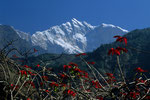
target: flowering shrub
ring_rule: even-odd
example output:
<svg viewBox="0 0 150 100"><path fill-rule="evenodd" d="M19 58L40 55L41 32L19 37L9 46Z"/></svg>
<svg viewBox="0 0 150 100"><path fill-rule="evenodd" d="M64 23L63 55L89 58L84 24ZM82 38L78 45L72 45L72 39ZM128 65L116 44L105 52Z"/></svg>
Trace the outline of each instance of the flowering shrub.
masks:
<svg viewBox="0 0 150 100"><path fill-rule="evenodd" d="M23 61L22 65L18 64L4 55L6 54L1 51L1 61L4 63L1 63L1 67L3 71L4 76L4 80L0 81L0 82L4 84L4 85L3 89L6 95L4 95L4 99L18 100L22 99L27 100L78 100L108 100L112 99L117 100L146 100L150 99L150 80L144 73L149 72L139 67L135 69L137 73L136 73L134 79L129 82L125 77L119 62L119 56L123 53L128 53L127 49L122 47L118 47L116 48L112 48L108 51L108 55L116 56L117 62L117 66L119 70L120 77L116 78L113 73L100 73L94 66L95 62L90 62L86 61L83 57L88 54L84 53L81 53L74 56L78 57L82 58L81 59L86 65L90 70L90 73L86 71L80 69L79 65L73 62L70 62L70 63L63 66L63 70L57 73L54 73L51 69L46 67L46 65L40 63L34 66L28 66L26 62L27 58ZM117 42L125 43L125 46L127 46L127 37L115 36ZM33 52L29 53L29 50L27 53L21 54L27 57L27 54L35 53L39 51L35 49L34 47ZM19 58L18 56L14 55L12 56L15 58ZM11 68L15 68L15 71L12 71ZM38 71L33 69L35 68L39 70Z"/></svg>

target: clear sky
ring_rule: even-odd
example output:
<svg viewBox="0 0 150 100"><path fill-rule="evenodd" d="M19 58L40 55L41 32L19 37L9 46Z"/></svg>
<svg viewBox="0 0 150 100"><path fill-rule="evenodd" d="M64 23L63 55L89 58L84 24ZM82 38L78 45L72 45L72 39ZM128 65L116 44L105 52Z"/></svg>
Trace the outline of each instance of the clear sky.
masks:
<svg viewBox="0 0 150 100"><path fill-rule="evenodd" d="M0 0L0 24L5 24L13 26L17 29L27 32L33 33L36 31L41 31L47 29L52 26L56 25L60 25L62 23L69 21L73 18L75 18L80 21L86 21L91 24L94 25L99 25L102 23L113 24L121 27L130 31L131 30L145 28L150 27L150 0Z"/></svg>

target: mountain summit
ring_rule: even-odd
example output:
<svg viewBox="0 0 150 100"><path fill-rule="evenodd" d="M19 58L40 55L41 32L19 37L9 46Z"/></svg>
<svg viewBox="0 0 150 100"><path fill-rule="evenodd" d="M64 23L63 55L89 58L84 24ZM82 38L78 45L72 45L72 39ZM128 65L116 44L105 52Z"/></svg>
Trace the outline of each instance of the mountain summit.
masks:
<svg viewBox="0 0 150 100"><path fill-rule="evenodd" d="M128 32L127 30L121 28L121 27L110 24L106 24L102 23L102 24L98 26L94 26L84 21L83 22L76 20L78 19L73 18L71 21L58 25L51 27L48 29L43 31L39 31L35 32L31 37L29 34L25 34L24 32L17 31L18 35L23 39L30 42L34 46L38 46L50 53L63 53L61 52L70 53L68 54L76 53L87 52L92 51L98 47L102 44L104 44L109 43L114 41L115 40L111 38L115 35L121 35L121 36Z"/></svg>

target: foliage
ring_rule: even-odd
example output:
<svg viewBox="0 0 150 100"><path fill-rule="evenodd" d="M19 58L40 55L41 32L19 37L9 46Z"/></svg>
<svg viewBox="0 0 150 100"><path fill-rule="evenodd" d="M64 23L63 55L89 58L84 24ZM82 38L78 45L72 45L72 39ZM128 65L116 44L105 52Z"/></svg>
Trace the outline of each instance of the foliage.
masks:
<svg viewBox="0 0 150 100"><path fill-rule="evenodd" d="M123 64L120 63L121 60L120 57L129 57L128 52L130 52L129 47L132 49L131 47L127 45L127 37L115 36L113 37L116 38L116 42L121 42L116 44L116 46L112 47L109 44L108 47L111 48L107 51L105 50L105 55L107 55L111 58L108 59L116 59L116 64L114 64L115 69L117 69L114 74L107 70L107 64L103 64L106 66L106 73L102 73L93 65L97 64L93 61L89 61L84 59L85 53L78 54L74 56L81 59L81 60L86 66L90 70L86 71L81 69L79 65L73 62L69 62L69 63L62 66L62 71L55 73L52 68L46 66L49 65L42 61L42 57L36 65L28 66L28 55L39 52L35 48L26 52L22 53L18 52L22 57L20 60L18 56L14 55L15 61L7 57L8 52L5 51L5 49L10 46L8 45L0 51L0 62L1 60L0 67L2 71L0 75L4 74L0 81L3 95L0 99L11 100L18 100L22 99L31 100L84 100L108 100L112 99L117 100L135 100L133 99L141 100L150 99L150 79L145 73L149 72L141 67L134 68L134 77L130 79L126 77L122 68ZM53 59L48 60L56 60L62 56L55 57L54 55ZM101 49L106 49L103 45ZM102 56L100 57L104 59L106 57ZM114 62L111 62L113 66ZM134 48L136 50L140 50L135 48ZM107 58L105 61L107 62ZM15 50L17 49L12 49Z"/></svg>

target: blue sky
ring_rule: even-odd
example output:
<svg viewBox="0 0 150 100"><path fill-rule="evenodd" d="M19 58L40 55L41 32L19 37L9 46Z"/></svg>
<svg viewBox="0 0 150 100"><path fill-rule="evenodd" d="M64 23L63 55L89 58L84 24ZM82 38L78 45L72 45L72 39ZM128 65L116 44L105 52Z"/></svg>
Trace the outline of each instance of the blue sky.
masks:
<svg viewBox="0 0 150 100"><path fill-rule="evenodd" d="M80 21L86 21L91 24L94 25L99 25L102 23L108 23L116 25L128 30L131 30L145 28L150 27L150 0L0 0L0 24L5 24L13 26L17 29L27 32L33 33L36 31L41 31L47 29L52 26L56 25L60 25L62 23L69 21L73 18L75 18L79 20Z"/></svg>

